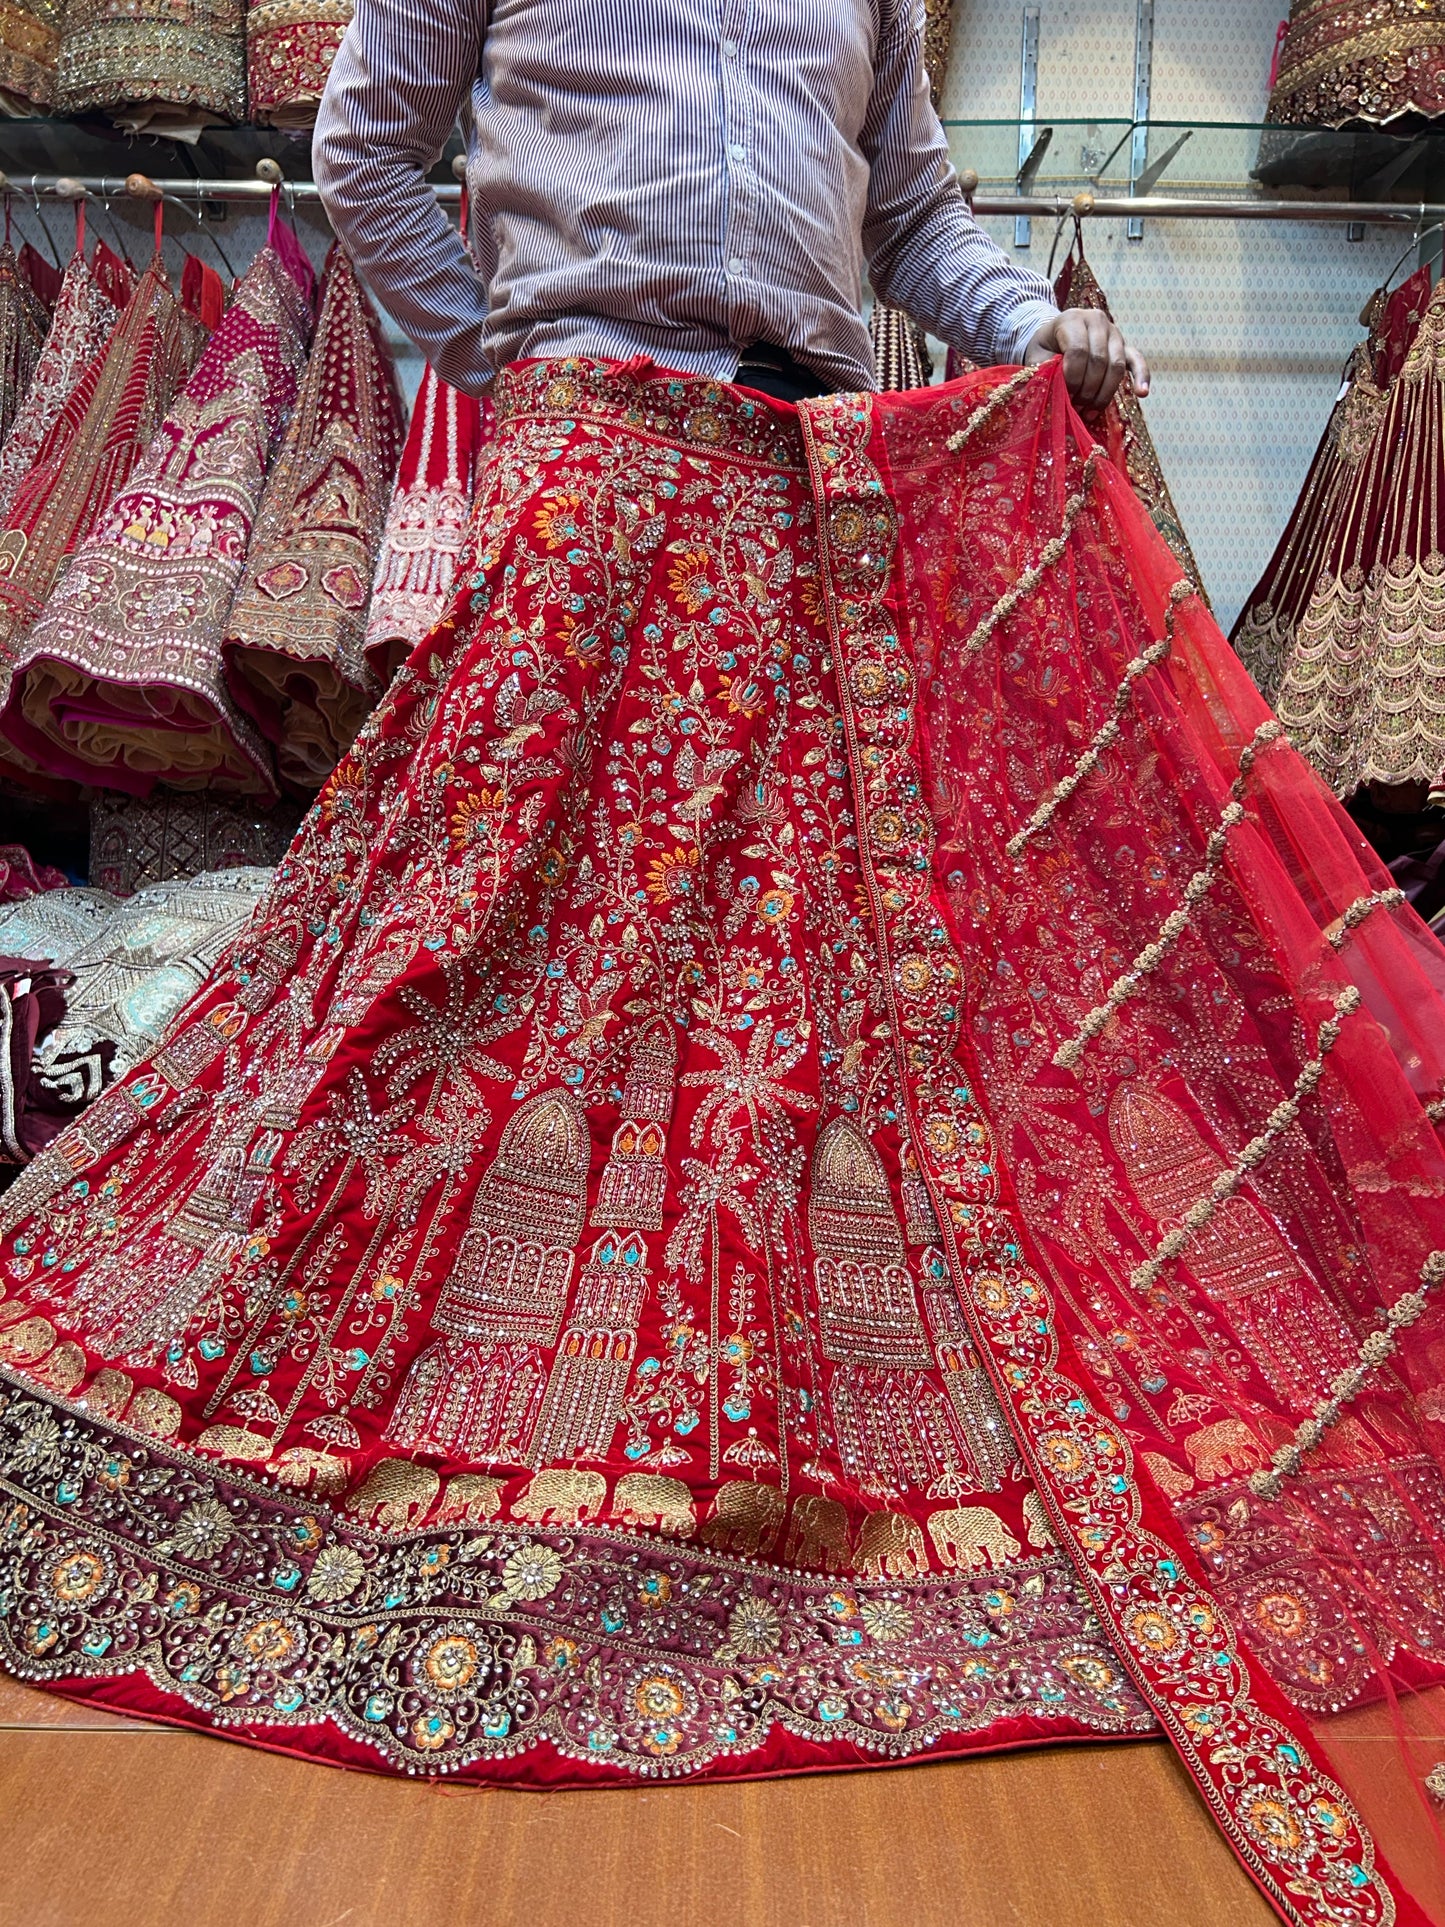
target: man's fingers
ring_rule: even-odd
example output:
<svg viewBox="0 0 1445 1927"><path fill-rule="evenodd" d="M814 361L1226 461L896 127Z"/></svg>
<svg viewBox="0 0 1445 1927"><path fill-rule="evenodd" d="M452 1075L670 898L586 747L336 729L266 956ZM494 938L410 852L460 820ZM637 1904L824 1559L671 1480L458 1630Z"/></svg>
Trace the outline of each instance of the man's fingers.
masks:
<svg viewBox="0 0 1445 1927"><path fill-rule="evenodd" d="M1075 405L1085 410L1097 407L1097 397L1107 372L1108 362L1108 323L1103 315L1095 311L1071 310L1062 315L1058 329L1058 344L1063 356L1066 383Z"/></svg>
<svg viewBox="0 0 1445 1927"><path fill-rule="evenodd" d="M1151 376L1144 355L1128 345L1118 327L1099 310L1069 309L1036 336L1025 357L1032 366L1056 353L1062 360L1065 383L1076 406L1095 413L1107 406L1127 373L1137 394L1148 394Z"/></svg>

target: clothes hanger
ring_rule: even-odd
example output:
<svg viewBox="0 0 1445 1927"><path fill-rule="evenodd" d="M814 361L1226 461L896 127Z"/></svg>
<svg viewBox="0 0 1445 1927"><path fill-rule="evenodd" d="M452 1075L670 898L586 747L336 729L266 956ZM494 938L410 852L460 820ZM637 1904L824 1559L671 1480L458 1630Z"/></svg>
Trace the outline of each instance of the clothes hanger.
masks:
<svg viewBox="0 0 1445 1927"><path fill-rule="evenodd" d="M30 193L33 202L38 224L44 243L50 254L54 267L63 268L59 253L44 216L41 200L38 191L38 176L32 175ZM8 177L4 177L7 203L12 187Z"/></svg>
<svg viewBox="0 0 1445 1927"><path fill-rule="evenodd" d="M1395 276L1413 253L1417 253L1423 243L1433 235L1445 232L1445 222L1437 222L1427 227L1412 240L1392 266L1381 284L1372 292L1360 315L1360 325L1372 331Z"/></svg>

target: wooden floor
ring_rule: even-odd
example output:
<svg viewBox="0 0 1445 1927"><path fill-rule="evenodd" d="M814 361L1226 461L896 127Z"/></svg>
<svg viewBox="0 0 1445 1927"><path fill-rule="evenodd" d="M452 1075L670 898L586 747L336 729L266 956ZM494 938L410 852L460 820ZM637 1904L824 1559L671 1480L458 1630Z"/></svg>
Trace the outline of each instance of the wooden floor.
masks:
<svg viewBox="0 0 1445 1927"><path fill-rule="evenodd" d="M1071 1748L958 1763L740 1785L543 1794L427 1787L305 1765L194 1734L128 1724L17 1686L0 1676L0 1927L582 1927L1002 1927L1266 1927L1274 1918L1219 1839L1171 1752L1160 1743Z"/></svg>

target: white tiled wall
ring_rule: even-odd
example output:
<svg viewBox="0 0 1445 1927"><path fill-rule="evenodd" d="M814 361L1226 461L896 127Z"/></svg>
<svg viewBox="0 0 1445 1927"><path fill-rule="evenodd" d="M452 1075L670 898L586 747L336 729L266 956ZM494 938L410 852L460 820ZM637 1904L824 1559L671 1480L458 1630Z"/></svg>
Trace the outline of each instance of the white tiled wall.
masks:
<svg viewBox="0 0 1445 1927"><path fill-rule="evenodd" d="M1375 228L1352 244L1343 229L1314 223L1149 223L1142 243L1127 243L1120 224L1095 221L1085 227L1089 255L1119 321L1149 355L1156 377L1148 412L1162 461L1220 617L1229 626L1261 571L1291 507L1334 397L1365 299L1404 248L1409 235ZM1152 115L1164 120L1249 121L1263 114L1270 59L1285 0L1157 0ZM1135 0L1042 0L1038 121L1132 116ZM944 105L945 114L965 120L1017 114L1023 0L956 0L955 48ZM1042 273L1053 241L1052 224L1035 222L1030 260ZM1013 222L993 222L996 238L1012 248ZM954 136L959 165L968 165L966 130Z"/></svg>

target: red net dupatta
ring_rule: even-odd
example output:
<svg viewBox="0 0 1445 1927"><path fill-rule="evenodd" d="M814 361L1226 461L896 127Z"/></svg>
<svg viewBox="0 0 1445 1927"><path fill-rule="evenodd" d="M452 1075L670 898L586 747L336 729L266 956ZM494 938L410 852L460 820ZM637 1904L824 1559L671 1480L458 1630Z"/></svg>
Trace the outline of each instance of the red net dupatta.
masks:
<svg viewBox="0 0 1445 1927"><path fill-rule="evenodd" d="M1445 1748L1445 1158L1436 1124L1445 1077L1445 956L1277 725L1122 477L1073 414L1057 367L983 374L921 396L833 397L801 409L825 538L822 565L863 849L904 1071L901 1105L973 1335L1058 1535L1134 1677L1244 1864L1285 1919L1304 1923L1445 1920L1439 1792Z"/></svg>
<svg viewBox="0 0 1445 1927"><path fill-rule="evenodd" d="M280 452L266 485L243 577L225 631L226 668L232 695L275 746L280 776L299 791L314 790L326 779L382 691L364 655L367 607L403 433L403 419L391 365L377 322L345 253L332 248L310 364Z"/></svg>
<svg viewBox="0 0 1445 1927"><path fill-rule="evenodd" d="M1103 416L1103 438L1111 458L1129 478L1157 529L1170 547L1184 572L1204 594L1199 567L1166 481L1141 403L1127 379ZM1069 257L1055 282L1055 293L1060 306L1093 309L1110 314L1108 300L1084 255L1080 241L1077 253Z"/></svg>
<svg viewBox="0 0 1445 1927"><path fill-rule="evenodd" d="M446 612L466 549L478 459L495 431L494 405L465 395L438 378L428 364L416 398L383 536L365 631L365 657L372 672L383 686Z"/></svg>
<svg viewBox="0 0 1445 1927"><path fill-rule="evenodd" d="M158 782L184 789L211 787L263 795L276 793L269 749L231 701L222 672L221 642L271 455L301 378L311 317L308 303L282 256L268 244L248 271L192 376L133 474L77 555L28 636L16 670L7 721L12 739L52 773L144 795Z"/></svg>

